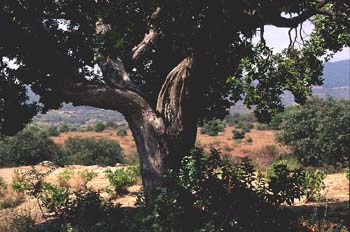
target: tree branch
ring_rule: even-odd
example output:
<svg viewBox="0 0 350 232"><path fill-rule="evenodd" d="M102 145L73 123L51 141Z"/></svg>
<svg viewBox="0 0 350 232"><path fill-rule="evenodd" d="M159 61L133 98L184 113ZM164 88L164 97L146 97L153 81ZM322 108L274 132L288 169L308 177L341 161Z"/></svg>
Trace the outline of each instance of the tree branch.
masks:
<svg viewBox="0 0 350 232"><path fill-rule="evenodd" d="M145 35L142 41L138 44L132 49L132 58L134 61L138 61L143 55L144 54L153 47L156 42L158 38L160 33L158 29L155 24L155 20L160 17L162 10L159 6L152 15L151 15L149 23L149 30Z"/></svg>
<svg viewBox="0 0 350 232"><path fill-rule="evenodd" d="M280 27L294 28L296 27L301 23L305 21L314 15L319 14L331 15L334 16L333 13L322 8L332 0L322 0L313 8L305 11L299 15L294 17L288 18L282 17L279 12L274 13L276 14L271 14L271 11L266 12L265 16L263 17L267 19L266 24L275 25L273 26Z"/></svg>

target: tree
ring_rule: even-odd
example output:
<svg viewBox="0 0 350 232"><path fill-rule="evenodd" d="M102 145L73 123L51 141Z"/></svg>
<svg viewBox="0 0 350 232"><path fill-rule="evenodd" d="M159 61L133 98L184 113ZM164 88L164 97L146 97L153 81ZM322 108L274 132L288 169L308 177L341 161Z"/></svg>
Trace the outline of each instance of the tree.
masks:
<svg viewBox="0 0 350 232"><path fill-rule="evenodd" d="M95 129L94 127L95 132L100 132L104 131L106 127L104 123L100 122L97 122L95 125Z"/></svg>
<svg viewBox="0 0 350 232"><path fill-rule="evenodd" d="M344 167L349 166L350 140L350 100L335 100L331 98L324 100L315 98L309 101L303 106L296 107L286 114L283 119L281 125L281 130L278 135L278 140L284 144L291 147L292 151L303 164L315 166L332 165L336 167L342 166Z"/></svg>
<svg viewBox="0 0 350 232"><path fill-rule="evenodd" d="M59 108L63 102L71 102L75 105L86 105L120 111L128 122L136 142L140 158L143 183L146 194L159 186L163 171L168 168L179 169L181 159L194 146L198 121L204 119L223 118L229 106L244 96L246 106L257 105L255 112L259 120L268 120L273 113L282 109L280 95L285 89L293 92L298 102L303 102L310 92L311 84L321 84L322 61L316 57L325 57L349 45L349 9L345 0L254 1L250 0L228 1L181 1L177 0L153 1L147 0L113 1L96 0L80 1L73 0L35 1L3 0L0 7L0 20L4 34L0 39L1 60L0 125L2 133L13 134L20 129L39 111L43 113L50 109ZM263 35L265 25L290 28L291 46L279 54L275 54L266 46ZM309 19L313 21L315 29L310 38L300 49L295 48L296 39L292 35L293 29L299 33L296 26ZM40 98L37 103L29 101L25 91L29 86ZM260 30L261 42L254 46L251 39ZM11 62L19 67L11 68ZM13 115L21 115L15 121Z"/></svg>
<svg viewBox="0 0 350 232"><path fill-rule="evenodd" d="M98 139L90 138L70 137L65 141L64 146L65 153L66 157L66 164L89 165L113 166L117 163L124 163L124 155L122 149L117 141L112 140L108 140L103 138Z"/></svg>
<svg viewBox="0 0 350 232"><path fill-rule="evenodd" d="M31 165L35 165L43 161L52 161L56 163L61 163L63 159L63 152L60 146L54 143L49 137L48 133L45 131L33 126L26 128L15 136L0 141L0 166L10 166Z"/></svg>

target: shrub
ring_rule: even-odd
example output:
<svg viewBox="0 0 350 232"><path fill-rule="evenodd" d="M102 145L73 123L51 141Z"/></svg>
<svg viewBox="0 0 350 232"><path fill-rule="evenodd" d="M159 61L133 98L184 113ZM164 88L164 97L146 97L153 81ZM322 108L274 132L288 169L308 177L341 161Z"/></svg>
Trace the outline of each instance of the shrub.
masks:
<svg viewBox="0 0 350 232"><path fill-rule="evenodd" d="M233 139L243 139L245 137L245 133L242 131L236 130L234 130L232 131L233 135Z"/></svg>
<svg viewBox="0 0 350 232"><path fill-rule="evenodd" d="M11 186L14 191L20 193L25 193L28 189L30 185L30 184L28 180L24 174L18 170L14 170L13 179L12 177L12 182Z"/></svg>
<svg viewBox="0 0 350 232"><path fill-rule="evenodd" d="M350 100L318 99L314 99L307 102L304 106L300 106L289 112L285 117L281 127L281 131L278 135L278 141L291 147L293 152L304 165L319 166L331 165L335 167L349 165L350 143L350 116Z"/></svg>
<svg viewBox="0 0 350 232"><path fill-rule="evenodd" d="M59 136L60 134L59 130L58 130L57 126L51 126L49 127L48 127L47 131L49 136Z"/></svg>
<svg viewBox="0 0 350 232"><path fill-rule="evenodd" d="M214 120L209 121L205 123L204 124L201 129L201 133L204 134L210 135L211 136L215 136L219 134L217 133L224 131L225 126L223 122L222 121L218 119L214 119Z"/></svg>
<svg viewBox="0 0 350 232"><path fill-rule="evenodd" d="M257 123L256 125L256 129L259 130L269 130L270 129L268 124Z"/></svg>
<svg viewBox="0 0 350 232"><path fill-rule="evenodd" d="M224 144L223 149L225 152L229 152L233 150L233 148L229 147L231 146L225 145Z"/></svg>
<svg viewBox="0 0 350 232"><path fill-rule="evenodd" d="M222 160L219 153L213 150L209 156L205 156L203 150L197 149L183 159L181 167L178 172L169 171L163 181L163 187L147 198L147 201L142 202L144 207L143 217L141 217L141 223L144 227L142 231L269 231L287 231L283 227L286 220L282 220L283 214L276 206L284 202L291 204L295 198L300 198L303 194L302 184L304 172L300 170L289 171L283 164L275 167L275 175L270 179L264 179L261 175L257 176L253 167L247 159L243 159L240 164L234 164L226 160ZM288 227L293 227L289 223Z"/></svg>
<svg viewBox="0 0 350 232"><path fill-rule="evenodd" d="M109 169L105 171L107 179L108 179L110 184L118 194L124 193L125 192L127 187L134 185L137 181L138 172L138 167L136 166L128 166L130 167L122 168L117 168L114 172Z"/></svg>
<svg viewBox="0 0 350 232"><path fill-rule="evenodd" d="M24 202L24 195L22 194L15 194L10 196L9 196L5 198L0 201L0 209L3 209L12 208L16 207Z"/></svg>
<svg viewBox="0 0 350 232"><path fill-rule="evenodd" d="M74 228L74 231L82 232L89 231L113 232L118 231L127 231L123 224L123 216L118 205L114 207L112 202L103 200L99 193L91 191L86 192L78 192L74 194L74 198L70 201L68 206L65 210L65 219L67 223L64 225L65 229Z"/></svg>
<svg viewBox="0 0 350 232"><path fill-rule="evenodd" d="M321 192L325 187L324 180L326 176L326 173L323 171L318 169L314 171L307 171L306 174L305 179L306 199L308 201L319 201L323 199Z"/></svg>
<svg viewBox="0 0 350 232"><path fill-rule="evenodd" d="M350 178L350 169L349 168L345 168L344 170L344 174L347 179L349 180Z"/></svg>
<svg viewBox="0 0 350 232"><path fill-rule="evenodd" d="M71 137L66 140L64 146L65 151L66 155L66 164L91 165L112 166L118 163L124 162L123 153L121 148L118 142L113 140L109 140L102 138L101 139L89 138Z"/></svg>
<svg viewBox="0 0 350 232"><path fill-rule="evenodd" d="M67 205L69 201L69 196L70 192L68 188L64 187L57 187L49 183L43 183L43 184L39 192L33 194L37 197L36 198L40 200L42 204L48 211L48 212L53 213L56 215L61 215L67 207Z"/></svg>
<svg viewBox="0 0 350 232"><path fill-rule="evenodd" d="M35 232L35 221L28 215L15 215L17 216L13 217L10 223L9 228L11 232Z"/></svg>
<svg viewBox="0 0 350 232"><path fill-rule="evenodd" d="M32 127L28 127L16 135L16 136L3 139L0 145L0 165L5 166L35 165L43 161L51 161L55 163L61 163L63 158L63 153L61 147L53 142L45 131L37 128Z"/></svg>
<svg viewBox="0 0 350 232"><path fill-rule="evenodd" d="M123 128L121 128L119 129L118 130L116 134L118 134L116 135L122 137L127 136L127 130Z"/></svg>
<svg viewBox="0 0 350 232"><path fill-rule="evenodd" d="M68 125L66 124L62 124L61 126L60 124L59 131L59 132L64 133L70 132L68 131L70 130Z"/></svg>
<svg viewBox="0 0 350 232"><path fill-rule="evenodd" d="M251 143L253 142L253 139L251 137L247 137L246 140L246 142Z"/></svg>
<svg viewBox="0 0 350 232"><path fill-rule="evenodd" d="M3 177L0 176L0 196L4 195L4 193L5 193L7 189L7 185L4 180Z"/></svg>
<svg viewBox="0 0 350 232"><path fill-rule="evenodd" d="M85 170L81 172L78 172L78 174L82 182L81 185L84 189L87 189L87 183L91 181L96 177L97 177L97 173L93 172L94 171Z"/></svg>
<svg viewBox="0 0 350 232"><path fill-rule="evenodd" d="M94 130L96 132L100 132L104 131L106 127L105 128L105 124L101 122L97 122L95 125Z"/></svg>
<svg viewBox="0 0 350 232"><path fill-rule="evenodd" d="M69 167L66 167L62 172L58 174L57 178L58 182L58 185L61 187L69 187L68 181L71 179L74 174L74 172L73 168Z"/></svg>

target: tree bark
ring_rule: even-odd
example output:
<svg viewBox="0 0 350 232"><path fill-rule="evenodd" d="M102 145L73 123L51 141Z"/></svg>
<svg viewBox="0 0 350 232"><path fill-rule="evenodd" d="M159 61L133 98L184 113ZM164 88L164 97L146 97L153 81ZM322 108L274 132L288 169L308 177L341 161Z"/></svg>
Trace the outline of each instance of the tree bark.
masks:
<svg viewBox="0 0 350 232"><path fill-rule="evenodd" d="M196 101L198 92L195 87L195 76L193 71L194 65L194 60L192 56L186 58L175 67L168 75L159 94L157 104L157 111L164 119L166 131L165 135L168 145L169 153L165 162L166 168L170 168L176 171L179 169L181 160L194 146L196 138L197 126Z"/></svg>

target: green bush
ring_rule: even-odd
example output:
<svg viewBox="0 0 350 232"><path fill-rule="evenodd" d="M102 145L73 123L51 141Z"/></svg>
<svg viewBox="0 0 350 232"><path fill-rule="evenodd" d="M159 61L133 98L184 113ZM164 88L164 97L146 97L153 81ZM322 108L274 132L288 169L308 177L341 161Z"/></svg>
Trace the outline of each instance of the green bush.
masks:
<svg viewBox="0 0 350 232"><path fill-rule="evenodd" d="M297 107L286 115L281 126L281 131L278 135L278 141L291 147L293 152L304 165L319 166L331 165L335 167L349 166L350 142L350 100L335 100L331 99L313 99L309 101L303 106Z"/></svg>
<svg viewBox="0 0 350 232"><path fill-rule="evenodd" d="M57 126L51 126L49 127L48 127L47 131L49 136L58 136L60 135L60 131L58 130Z"/></svg>
<svg viewBox="0 0 350 232"><path fill-rule="evenodd" d="M111 186L113 187L117 194L120 194L125 192L126 188L135 184L136 184L138 175L139 175L139 171L137 166L128 166L130 167L121 168L117 168L114 172L109 169L105 171L107 179L108 179Z"/></svg>
<svg viewBox="0 0 350 232"><path fill-rule="evenodd" d="M63 158L63 152L60 146L54 143L49 137L47 133L43 130L36 128L32 127L28 127L13 137L7 137L0 141L0 166L12 166L31 165L35 165L43 161L51 161L55 163L60 163Z"/></svg>
<svg viewBox="0 0 350 232"><path fill-rule="evenodd" d="M104 123L100 122L98 122L95 124L94 131L96 132L100 132L104 131L106 127Z"/></svg>
<svg viewBox="0 0 350 232"><path fill-rule="evenodd" d="M102 138L101 139L89 138L71 137L66 140L64 144L64 148L66 156L66 164L90 165L113 166L117 163L124 163L123 153L121 148L118 142L113 140L109 140Z"/></svg>
<svg viewBox="0 0 350 232"><path fill-rule="evenodd" d="M42 204L48 211L48 212L53 213L56 215L61 215L67 207L67 205L69 201L69 196L70 192L68 188L64 187L57 187L49 183L43 183L42 187L38 193L36 193L36 198L40 200Z"/></svg>
<svg viewBox="0 0 350 232"><path fill-rule="evenodd" d="M74 193L74 198L70 201L68 206L65 210L65 219L66 223L62 226L65 231L70 231L81 232L120 232L127 231L125 227L122 222L123 222L124 217L119 206L120 205L114 206L112 202L103 199L98 192L89 191L85 192L80 192Z"/></svg>
<svg viewBox="0 0 350 232"><path fill-rule="evenodd" d="M244 131L234 130L232 131L233 135L233 139L243 139L245 136L245 132Z"/></svg>
<svg viewBox="0 0 350 232"><path fill-rule="evenodd" d="M205 156L203 150L197 149L183 159L181 167L178 172L169 171L163 181L163 187L149 197L140 205L145 208L140 219L143 230L139 228L138 231L252 231L285 231L286 227L292 228L292 225L281 219L283 213L276 207L282 203L291 204L295 198L299 198L304 194L303 189L304 172L300 170L289 170L282 164L274 167L274 176L269 179L264 179L261 175L257 175L253 167L248 159L244 159L238 164L234 164L226 160L222 160L219 153L213 150L209 156ZM297 229L288 231L299 231Z"/></svg>
<svg viewBox="0 0 350 232"><path fill-rule="evenodd" d="M246 142L251 143L253 142L253 139L251 137L247 137L246 140Z"/></svg>
<svg viewBox="0 0 350 232"><path fill-rule="evenodd" d="M220 120L219 119L215 119L204 123L201 129L201 134L206 134L211 136L215 136L219 134L217 133L224 131L225 127L224 123Z"/></svg>
<svg viewBox="0 0 350 232"><path fill-rule="evenodd" d="M349 181L350 177L350 170L348 167L344 169L344 174L345 176Z"/></svg>
<svg viewBox="0 0 350 232"><path fill-rule="evenodd" d="M321 192L325 187L324 180L326 176L326 173L322 170L316 169L318 170L312 171L308 171L306 172L305 181L306 200L309 201L319 201L323 199Z"/></svg>
<svg viewBox="0 0 350 232"><path fill-rule="evenodd" d="M70 167L65 167L63 171L59 173L57 177L58 185L61 187L69 187L68 182L72 177L74 174L74 169Z"/></svg>
<svg viewBox="0 0 350 232"><path fill-rule="evenodd" d="M127 130L123 128L119 129L118 129L116 134L118 134L116 135L122 137L127 136Z"/></svg>
<svg viewBox="0 0 350 232"><path fill-rule="evenodd" d="M68 125L66 124L62 124L61 126L60 124L59 131L61 133L66 133L70 131L70 129Z"/></svg>

